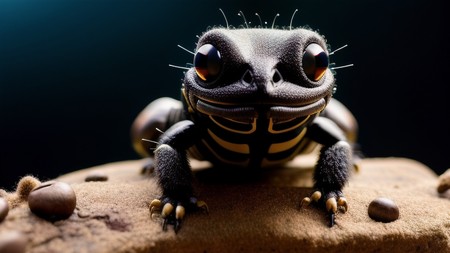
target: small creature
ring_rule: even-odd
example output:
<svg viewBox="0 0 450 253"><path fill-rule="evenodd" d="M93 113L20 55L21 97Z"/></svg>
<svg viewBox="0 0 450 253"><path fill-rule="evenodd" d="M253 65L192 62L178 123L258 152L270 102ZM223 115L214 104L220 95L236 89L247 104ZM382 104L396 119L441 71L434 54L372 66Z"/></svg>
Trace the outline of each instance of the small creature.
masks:
<svg viewBox="0 0 450 253"><path fill-rule="evenodd" d="M192 52L180 46L184 50L193 54L193 67L176 67L186 70L181 90L181 101L169 98L161 98L154 101L139 114L132 126L132 137L135 150L144 156L154 157L154 163L148 166L154 168L163 195L151 203L152 212L159 210L164 221L163 228L172 223L177 231L186 213L198 209L207 209L206 203L197 200L193 192L191 171L188 156L201 160L207 160L216 166L227 167L257 168L280 165L289 161L299 154L309 152L320 143L321 148L314 174L314 190L310 196L303 199L301 205L306 206L313 202L321 203L328 211L330 226L333 226L335 214L340 210L345 212L349 207L342 191L349 177L349 170L353 166L352 147L356 140L357 124L353 116L345 107L332 97L335 87L335 79L328 57L335 52L330 52L323 36L314 31L304 28L292 29L292 18L290 27L282 29L274 29L274 21L271 28L261 26L250 28L241 11L246 26L239 28L230 28L227 22L226 28L212 28L199 37L196 49ZM153 149L149 146L152 142L157 146Z"/></svg>

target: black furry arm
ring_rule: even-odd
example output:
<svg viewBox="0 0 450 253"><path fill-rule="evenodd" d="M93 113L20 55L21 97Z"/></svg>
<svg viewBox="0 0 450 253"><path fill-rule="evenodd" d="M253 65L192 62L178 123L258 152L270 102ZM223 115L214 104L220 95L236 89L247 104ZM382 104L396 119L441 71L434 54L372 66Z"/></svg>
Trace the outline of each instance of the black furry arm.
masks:
<svg viewBox="0 0 450 253"><path fill-rule="evenodd" d="M192 197L193 192L192 187L192 178L191 171L187 155L187 149L194 144L198 136L197 129L192 121L184 120L175 124L164 133L159 140L159 144L155 152L155 170L158 176L159 184L163 191L163 196L181 201L189 201L189 198Z"/></svg>
<svg viewBox="0 0 450 253"><path fill-rule="evenodd" d="M320 191L325 195L323 199L325 201L330 198L338 198L343 196L342 189L347 182L349 177L349 169L352 163L351 156L351 148L347 141L343 132L334 122L326 118L318 117L313 123L309 129L309 137L315 141L323 145L319 157L314 174L315 188Z"/></svg>

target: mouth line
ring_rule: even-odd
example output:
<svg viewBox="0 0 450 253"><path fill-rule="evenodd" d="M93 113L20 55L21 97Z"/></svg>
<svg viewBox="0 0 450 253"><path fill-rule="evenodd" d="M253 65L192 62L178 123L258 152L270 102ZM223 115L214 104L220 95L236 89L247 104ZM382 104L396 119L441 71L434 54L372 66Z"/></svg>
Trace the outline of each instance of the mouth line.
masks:
<svg viewBox="0 0 450 253"><path fill-rule="evenodd" d="M198 98L196 104L196 109L202 113L211 116L215 116L232 119L239 121L253 121L253 119L260 117L271 118L277 121L282 121L307 116L318 113L323 110L326 104L325 98L321 98L308 104L297 106L285 106L261 104L244 104L216 103L204 100L205 99Z"/></svg>

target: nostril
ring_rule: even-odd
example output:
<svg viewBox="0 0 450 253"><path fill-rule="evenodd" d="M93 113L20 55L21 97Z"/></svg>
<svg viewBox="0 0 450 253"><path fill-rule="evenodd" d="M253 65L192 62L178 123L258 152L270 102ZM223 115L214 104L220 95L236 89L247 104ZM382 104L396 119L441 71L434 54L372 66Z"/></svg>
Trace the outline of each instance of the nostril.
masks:
<svg viewBox="0 0 450 253"><path fill-rule="evenodd" d="M254 83L253 82L253 77L250 71L248 69L244 74L242 78L242 81L248 84Z"/></svg>
<svg viewBox="0 0 450 253"><path fill-rule="evenodd" d="M282 81L283 78L282 77L281 73L276 69L272 77L272 79L273 83L277 83L281 81Z"/></svg>

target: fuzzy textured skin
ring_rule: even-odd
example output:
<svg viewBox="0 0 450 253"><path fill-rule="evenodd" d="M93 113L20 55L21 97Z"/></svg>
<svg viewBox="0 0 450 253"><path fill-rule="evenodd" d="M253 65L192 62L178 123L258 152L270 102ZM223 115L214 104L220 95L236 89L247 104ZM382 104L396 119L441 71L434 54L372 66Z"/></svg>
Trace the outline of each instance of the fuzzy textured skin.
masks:
<svg viewBox="0 0 450 253"><path fill-rule="evenodd" d="M218 28L209 30L200 37L195 51L194 66L186 72L182 88L181 102L167 98L157 99L139 115L133 126L134 144L139 143L140 138L158 138L155 153L155 170L163 195L154 202L153 210L160 209L165 219L164 226L168 223L177 226L182 223L175 213L175 205L181 209L205 205L197 201L192 190L192 178L187 154L199 160L208 160L217 167L241 167L246 171L263 167L277 166L293 159L296 155L309 152L318 144L323 144L314 176L315 190L320 192L320 202L326 203L326 209L331 215L331 225L334 224L334 214L339 207L348 208L342 190L349 178L349 169L352 165L352 145L356 135L357 124L350 112L342 105L331 98L335 84L334 75L328 67L320 64L328 64L328 52L326 40L319 33L303 28L290 30L270 29L228 29ZM141 153L144 148L134 146ZM158 115L152 118L144 115ZM331 110L325 108L329 103ZM316 196L312 201L319 201Z"/></svg>

